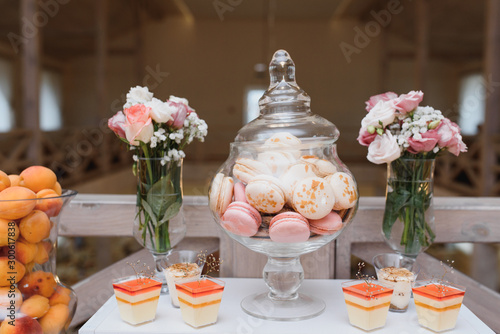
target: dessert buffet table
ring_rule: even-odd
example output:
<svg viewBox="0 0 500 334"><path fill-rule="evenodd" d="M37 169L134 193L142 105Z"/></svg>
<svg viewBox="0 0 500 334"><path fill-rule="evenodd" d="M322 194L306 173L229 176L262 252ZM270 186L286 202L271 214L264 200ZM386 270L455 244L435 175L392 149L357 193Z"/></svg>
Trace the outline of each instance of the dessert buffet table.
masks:
<svg viewBox="0 0 500 334"><path fill-rule="evenodd" d="M95 315L79 330L79 334L96 334L157 333L290 333L312 333L331 328L335 328L336 333L367 333L362 330L354 327L349 324L345 302L340 284L344 280L304 280L300 290L301 292L323 298L326 304L326 310L317 317L308 320L285 322L258 319L244 313L240 306L241 299L254 292L263 292L267 290L263 279L249 279L225 278L226 285L219 312L218 322L213 325L198 329L193 328L183 322L180 310L172 307L168 295L161 295L155 321L137 326L133 326L121 321L116 302L115 297L111 297ZM395 333L435 333L419 326L414 304L412 299L407 313L395 313L389 312L385 327L372 332ZM466 307L462 305L456 327L451 333L460 333L469 334L478 333L485 334L494 332Z"/></svg>

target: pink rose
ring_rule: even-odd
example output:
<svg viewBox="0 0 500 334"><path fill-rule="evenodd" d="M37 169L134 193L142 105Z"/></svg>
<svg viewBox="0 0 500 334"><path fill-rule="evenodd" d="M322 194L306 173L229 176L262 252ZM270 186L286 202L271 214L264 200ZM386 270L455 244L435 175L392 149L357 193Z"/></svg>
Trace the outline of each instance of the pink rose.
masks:
<svg viewBox="0 0 500 334"><path fill-rule="evenodd" d="M187 100L182 98L178 98L174 96L170 96L169 100L166 102L169 107L174 109L171 115L172 119L167 124L174 128L179 129L184 126L184 122L187 116L194 110L189 107Z"/></svg>
<svg viewBox="0 0 500 334"><path fill-rule="evenodd" d="M436 129L440 137L438 141L439 147L448 149L454 155L458 156L460 152L466 152L467 148L465 144L462 140L462 136L460 134L460 130L459 126L455 123L446 118L444 118L441 122L440 126Z"/></svg>
<svg viewBox="0 0 500 334"><path fill-rule="evenodd" d="M374 140L377 135L376 131L375 133L375 130L373 134L371 134L365 129L361 128L359 132L359 135L357 139L360 144L364 146L369 146Z"/></svg>
<svg viewBox="0 0 500 334"><path fill-rule="evenodd" d="M366 110L369 112L379 101L388 101L397 98L398 96L396 93L392 92L387 92L382 94L371 96L369 100L365 102L366 106Z"/></svg>
<svg viewBox="0 0 500 334"><path fill-rule="evenodd" d="M401 114L405 114L415 109L423 99L423 92L421 91L411 91L407 94L403 94L401 95L393 101L394 106Z"/></svg>
<svg viewBox="0 0 500 334"><path fill-rule="evenodd" d="M136 104L127 109L124 110L126 121L124 128L126 137L130 144L135 146L139 145L139 142L148 143L153 135L154 129L150 115L150 109L142 104Z"/></svg>
<svg viewBox="0 0 500 334"><path fill-rule="evenodd" d="M437 129L433 129L421 134L421 138L415 140L415 136L408 139L409 145L410 145L407 150L411 153L415 154L424 152L428 152L432 151L438 142L440 136Z"/></svg>
<svg viewBox="0 0 500 334"><path fill-rule="evenodd" d="M115 134L121 138L125 138L126 137L124 128L126 120L125 116L122 111L118 111L113 117L108 120L108 126Z"/></svg>
<svg viewBox="0 0 500 334"><path fill-rule="evenodd" d="M369 145L368 150L367 159L373 163L377 164L388 163L392 162L400 157L401 151L396 139L388 130L385 134L376 136L373 142Z"/></svg>

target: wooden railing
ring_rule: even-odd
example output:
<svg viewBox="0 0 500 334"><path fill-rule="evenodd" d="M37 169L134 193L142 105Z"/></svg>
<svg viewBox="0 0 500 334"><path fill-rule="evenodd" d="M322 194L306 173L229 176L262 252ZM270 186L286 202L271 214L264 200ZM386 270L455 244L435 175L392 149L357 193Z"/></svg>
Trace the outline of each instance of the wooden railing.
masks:
<svg viewBox="0 0 500 334"><path fill-rule="evenodd" d="M353 222L339 238L315 252L305 255L301 259L307 278L349 278L351 253L369 263L374 254L385 251L380 228L384 207L384 197L365 197L360 199L359 210ZM500 242L500 225L497 220L500 215L500 198L438 197L435 201L435 207L437 243L460 242L471 242L491 245ZM60 236L132 236L132 225L135 209L135 197L131 195L101 195L79 194L70 204L61 217ZM261 277L262 269L266 260L265 256L251 251L230 239L215 224L208 208L207 197L186 196L184 203L185 218L187 226L187 237L219 238L220 255L224 260L220 276L231 277ZM126 275L127 267L124 262L140 259L152 263L152 256L144 250L115 264L79 283L74 286L79 298L78 309L72 324L81 323L95 313L98 309L113 293L110 282L112 278ZM466 287L467 291L464 303L482 320L495 331L500 332L500 323L498 319L498 305L500 305L500 294L484 286L463 274L456 272L452 278L457 283ZM441 275L443 270L438 260L426 254L421 254L417 260L423 269L423 275L429 277ZM497 258L486 258L482 261L490 261L492 270L497 267Z"/></svg>
<svg viewBox="0 0 500 334"><path fill-rule="evenodd" d="M41 158L39 162L34 161L29 152L32 141L32 133L27 130L17 130L6 133L0 133L0 170L10 173L18 173L30 165L39 164L49 167L57 173L59 181L66 187L84 181L110 173L117 168L124 166L130 166L132 161L130 153L126 151L126 147L107 128L81 128L79 129L68 129L42 133L40 146Z"/></svg>

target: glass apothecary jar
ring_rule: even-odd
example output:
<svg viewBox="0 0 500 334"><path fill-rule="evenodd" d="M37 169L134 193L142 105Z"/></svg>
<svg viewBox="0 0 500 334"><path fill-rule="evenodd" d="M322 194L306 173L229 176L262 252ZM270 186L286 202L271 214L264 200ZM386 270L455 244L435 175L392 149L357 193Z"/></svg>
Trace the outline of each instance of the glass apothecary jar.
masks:
<svg viewBox="0 0 500 334"><path fill-rule="evenodd" d="M323 312L326 304L319 298L297 293L305 274L300 263L300 256L316 250L337 238L352 220L356 212L358 203L358 190L353 176L337 155L336 143L340 133L334 124L310 111L310 97L295 82L295 66L287 51L279 50L274 55L270 65L270 86L259 101L260 116L242 128L230 146L230 154L213 179L209 191L210 207L216 222L230 237L250 249L268 256L268 261L263 270L264 279L269 288L268 292L248 296L242 302L243 311L257 317L274 320L299 320L313 317Z"/></svg>

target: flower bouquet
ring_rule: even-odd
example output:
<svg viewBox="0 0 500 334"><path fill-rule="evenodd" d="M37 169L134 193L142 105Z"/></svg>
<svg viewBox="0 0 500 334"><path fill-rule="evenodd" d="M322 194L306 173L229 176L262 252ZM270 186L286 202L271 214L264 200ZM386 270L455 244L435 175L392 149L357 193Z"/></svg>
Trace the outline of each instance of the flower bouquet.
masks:
<svg viewBox="0 0 500 334"><path fill-rule="evenodd" d="M367 114L361 122L361 128L357 139L360 144L368 147L367 159L376 164L388 163L388 176L386 198L386 206L383 221L383 234L390 246L396 251L406 255L415 256L430 245L435 237L432 227L434 222L432 207L434 161L440 152L447 150L457 156L462 152L466 152L467 148L462 139L459 126L442 115L441 111L428 106L418 106L424 97L422 91L412 91L407 94L399 95L389 92L371 97L366 103Z"/></svg>
<svg viewBox="0 0 500 334"><path fill-rule="evenodd" d="M173 245L169 231L169 221L179 213L182 203L182 180L181 171L182 161L185 156L184 147L195 139L203 142L207 132L207 125L189 105L186 99L172 96L165 102L153 97L153 93L149 92L148 88L138 86L130 89L123 109L107 121L109 128L135 153L133 157L134 161L133 170L138 179L136 226L134 234L139 242L154 254L166 254Z"/></svg>

